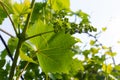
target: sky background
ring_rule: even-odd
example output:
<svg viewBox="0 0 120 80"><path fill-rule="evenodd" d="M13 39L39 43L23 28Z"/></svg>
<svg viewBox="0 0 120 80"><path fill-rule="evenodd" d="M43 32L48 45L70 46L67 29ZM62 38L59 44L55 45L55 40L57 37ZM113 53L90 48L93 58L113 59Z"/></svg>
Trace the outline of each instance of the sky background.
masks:
<svg viewBox="0 0 120 80"><path fill-rule="evenodd" d="M118 53L116 57L115 57L117 65L119 62L120 64L119 56L120 58L120 44L116 43L119 41L120 41L120 34L119 36L120 32L120 0L70 0L71 2L71 9L74 11L81 10L89 14L90 16L90 20L92 24L93 25L98 28L99 31L102 27L107 27L107 31L101 34L100 38L99 39L100 42L107 46L112 46L114 51L116 51ZM0 25L0 29L1 28L7 31L8 32L12 33L14 35L13 29L9 28L11 25L10 21L8 19L4 19L6 20L3 23L3 25ZM8 36L4 34L2 34L3 36L6 40L6 41L8 40ZM4 46L2 45L1 45L2 43L0 42L0 52L2 47L2 50ZM21 0L17 0L15 1L19 1ZM36 1L40 1L42 0L38 0ZM1 31L0 34L2 33Z"/></svg>
<svg viewBox="0 0 120 80"><path fill-rule="evenodd" d="M102 27L107 27L107 28L106 32L102 33L99 39L100 42L107 46L109 46L113 47L113 51L116 51L117 52L117 56L115 58L117 64L119 64L120 62L119 58L120 56L120 44L118 44L118 41L120 41L120 3L119 5L120 1L120 0L71 0L71 9L75 11L79 10L79 9L89 14L90 16L90 20L92 24L93 25L98 28L99 31Z"/></svg>

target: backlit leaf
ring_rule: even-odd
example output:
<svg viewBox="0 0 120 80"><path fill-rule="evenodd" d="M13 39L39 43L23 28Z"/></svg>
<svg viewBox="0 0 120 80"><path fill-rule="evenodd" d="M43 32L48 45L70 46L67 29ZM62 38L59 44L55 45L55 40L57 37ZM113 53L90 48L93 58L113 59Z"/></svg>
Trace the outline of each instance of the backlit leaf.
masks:
<svg viewBox="0 0 120 80"><path fill-rule="evenodd" d="M83 19L88 19L89 15L81 10L80 10L76 12L76 16L77 15Z"/></svg>
<svg viewBox="0 0 120 80"><path fill-rule="evenodd" d="M43 11L42 13L43 7L46 7L41 3L35 3L35 5L32 13L31 20L33 24L36 20L41 19L42 16L43 18Z"/></svg>
<svg viewBox="0 0 120 80"><path fill-rule="evenodd" d="M80 71L84 71L84 69L83 65L81 61L77 59L74 59L72 62L71 69L72 73L70 74L75 74L79 71L82 70Z"/></svg>
<svg viewBox="0 0 120 80"><path fill-rule="evenodd" d="M66 34L62 31L58 33L55 33L53 32L45 34L38 37L34 38L30 40L33 44L35 44L38 54L37 52L37 57L40 65L43 71L47 73L49 72L56 73L56 72L59 73L68 73L68 72L70 68L69 66L71 65L73 54L70 48L71 48L72 45L76 42L73 37L72 37L68 34ZM40 20L36 22L35 25L32 26L30 30L29 28L29 33L27 34L31 35L34 35L40 33L46 32L52 30L53 30L52 26L45 24L41 21Z"/></svg>
<svg viewBox="0 0 120 80"><path fill-rule="evenodd" d="M37 64L38 63L33 60L33 59L26 55L25 54L21 49L20 51L20 56L21 60L22 60L30 62Z"/></svg>
<svg viewBox="0 0 120 80"><path fill-rule="evenodd" d="M95 41L94 40L90 40L90 44L91 46L95 44Z"/></svg>
<svg viewBox="0 0 120 80"><path fill-rule="evenodd" d="M6 9L8 13L9 14L13 13L12 6L12 1L10 0L1 0L0 2L3 4ZM3 21L7 16L7 15L5 11L1 5L0 6L0 23L1 25Z"/></svg>
<svg viewBox="0 0 120 80"><path fill-rule="evenodd" d="M104 32L108 29L105 27L103 27L102 30Z"/></svg>
<svg viewBox="0 0 120 80"><path fill-rule="evenodd" d="M16 3L18 2L14 3L13 8L14 14L18 16L23 16L25 14L29 13L31 11L30 8L30 0L24 0L24 2L22 3Z"/></svg>
<svg viewBox="0 0 120 80"><path fill-rule="evenodd" d="M115 52L107 51L104 53L110 56L114 56L118 53Z"/></svg>
<svg viewBox="0 0 120 80"><path fill-rule="evenodd" d="M48 0L48 4L50 4L54 10L59 10L66 9L70 9L70 1L68 0Z"/></svg>
<svg viewBox="0 0 120 80"><path fill-rule="evenodd" d="M107 64L103 64L102 68L104 72L109 73L107 74L111 73L112 69L112 65L111 64L105 65Z"/></svg>
<svg viewBox="0 0 120 80"><path fill-rule="evenodd" d="M101 47L104 49L110 49L108 47L104 46Z"/></svg>
<svg viewBox="0 0 120 80"><path fill-rule="evenodd" d="M94 54L98 53L100 49L98 48L91 48L91 52Z"/></svg>
<svg viewBox="0 0 120 80"><path fill-rule="evenodd" d="M0 24L2 24L2 23L7 16L7 14L2 10L4 9L0 8Z"/></svg>
<svg viewBox="0 0 120 80"><path fill-rule="evenodd" d="M81 39L77 38L75 38L76 41L82 43Z"/></svg>
<svg viewBox="0 0 120 80"><path fill-rule="evenodd" d="M113 68L116 68L114 69L120 71L120 65L117 65Z"/></svg>

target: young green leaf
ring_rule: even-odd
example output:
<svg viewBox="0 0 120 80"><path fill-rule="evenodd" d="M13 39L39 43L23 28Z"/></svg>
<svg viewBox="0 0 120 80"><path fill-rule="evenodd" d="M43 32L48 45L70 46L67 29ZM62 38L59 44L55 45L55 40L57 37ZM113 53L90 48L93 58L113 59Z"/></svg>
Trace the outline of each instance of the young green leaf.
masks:
<svg viewBox="0 0 120 80"><path fill-rule="evenodd" d="M117 65L113 68L116 68L114 69L120 71L120 66L118 65Z"/></svg>
<svg viewBox="0 0 120 80"><path fill-rule="evenodd" d="M6 61L4 60L0 60L0 69L4 66Z"/></svg>
<svg viewBox="0 0 120 80"><path fill-rule="evenodd" d="M26 55L25 54L21 49L20 51L20 56L21 60L22 60L30 62L37 64L38 63L33 60L33 59Z"/></svg>
<svg viewBox="0 0 120 80"><path fill-rule="evenodd" d="M111 64L105 65L107 64L103 64L102 68L104 72L109 73L107 74L111 73L112 69L112 65Z"/></svg>
<svg viewBox="0 0 120 80"><path fill-rule="evenodd" d="M70 7L70 0L48 0L48 4L50 4L55 11L64 9L68 9L69 11Z"/></svg>
<svg viewBox="0 0 120 80"><path fill-rule="evenodd" d="M71 73L69 74L74 74L75 75L78 71L82 70L80 71L84 71L84 69L83 65L81 61L77 59L73 59L72 61L72 65L69 67L71 67L71 71L70 69Z"/></svg>
<svg viewBox="0 0 120 80"><path fill-rule="evenodd" d="M0 24L2 24L2 23L7 16L7 15L1 6L0 7Z"/></svg>
<svg viewBox="0 0 120 80"><path fill-rule="evenodd" d="M118 53L115 52L107 51L104 53L112 57L116 55Z"/></svg>
<svg viewBox="0 0 120 80"><path fill-rule="evenodd" d="M23 16L25 14L29 13L31 11L30 8L30 0L24 0L24 2L22 4L18 3L14 3L13 7L13 11L15 15L19 16Z"/></svg>
<svg viewBox="0 0 120 80"><path fill-rule="evenodd" d="M9 12L7 13L10 14L13 12L12 7L12 1L10 0L1 0L0 3L1 3L0 8L0 23L1 25L3 21L7 16L7 15L4 9L3 8L4 5L5 9ZM2 5L3 3L3 6Z"/></svg>
<svg viewBox="0 0 120 80"><path fill-rule="evenodd" d="M41 35L38 37L31 39L30 38L31 43L35 44L38 54L37 52L37 57L40 65L43 71L47 73L49 72L56 73L56 72L59 73L68 73L70 68L69 66L71 65L73 54L70 48L71 48L73 44L75 44L76 41L75 41L73 37L72 38L69 34L65 34L62 30L61 32L55 33L51 32L53 33L47 33L43 35ZM29 30L29 36L32 35L30 36L44 32L46 32L54 29L52 27L45 24L41 21L39 21L41 20L37 21L35 25L32 26Z"/></svg>
<svg viewBox="0 0 120 80"><path fill-rule="evenodd" d="M104 32L108 29L105 27L103 27L102 30Z"/></svg>
<svg viewBox="0 0 120 80"><path fill-rule="evenodd" d="M95 44L95 41L94 40L90 40L90 44L91 46Z"/></svg>
<svg viewBox="0 0 120 80"><path fill-rule="evenodd" d="M94 54L98 53L100 49L98 48L92 48L90 49L93 54Z"/></svg>

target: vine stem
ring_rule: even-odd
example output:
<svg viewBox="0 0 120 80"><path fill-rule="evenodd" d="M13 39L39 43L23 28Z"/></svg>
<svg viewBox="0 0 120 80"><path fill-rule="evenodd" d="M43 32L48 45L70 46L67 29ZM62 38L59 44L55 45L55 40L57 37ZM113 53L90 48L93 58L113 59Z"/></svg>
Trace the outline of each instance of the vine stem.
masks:
<svg viewBox="0 0 120 80"><path fill-rule="evenodd" d="M54 30L50 30L52 31L49 31L37 34L29 37L24 40L26 40L37 37L42 35L45 34L49 33L54 32Z"/></svg>
<svg viewBox="0 0 120 80"><path fill-rule="evenodd" d="M13 80L14 73L16 65L18 58L18 57L20 53L20 49L22 45L23 41L19 40L18 45L16 50L15 57L14 57L12 66L10 71L9 80Z"/></svg>
<svg viewBox="0 0 120 80"><path fill-rule="evenodd" d="M10 71L9 80L13 80L13 78L16 66L18 58L20 53L20 49L22 45L22 44L25 40L25 36L27 29L28 28L30 19L32 12L30 12L27 17L26 23L22 33L20 34L18 35L20 36L16 36L19 38L18 44L16 49L15 56L13 61L12 66ZM32 11L34 6L35 0L32 0L31 5L30 9L31 7Z"/></svg>
<svg viewBox="0 0 120 80"><path fill-rule="evenodd" d="M2 2L0 0L0 4L6 13L13 26L13 28L15 32L16 36L17 35L17 31L15 27L15 25L12 19L9 14L9 13L5 7L7 6Z"/></svg>
<svg viewBox="0 0 120 80"><path fill-rule="evenodd" d="M0 38L6 49L9 57L10 57L12 61L14 60L11 53L9 48L5 42L5 41L1 35L0 34ZM23 75L20 76L22 80L24 80L22 76Z"/></svg>
<svg viewBox="0 0 120 80"><path fill-rule="evenodd" d="M19 77L23 75L21 74L25 71L29 64L29 63L28 61L24 68L20 73L16 80L19 80Z"/></svg>
<svg viewBox="0 0 120 80"><path fill-rule="evenodd" d="M23 30L22 34L25 35L28 27L29 25L30 20L34 6L35 0L32 0L31 5L31 7L32 11L28 14L25 26Z"/></svg>

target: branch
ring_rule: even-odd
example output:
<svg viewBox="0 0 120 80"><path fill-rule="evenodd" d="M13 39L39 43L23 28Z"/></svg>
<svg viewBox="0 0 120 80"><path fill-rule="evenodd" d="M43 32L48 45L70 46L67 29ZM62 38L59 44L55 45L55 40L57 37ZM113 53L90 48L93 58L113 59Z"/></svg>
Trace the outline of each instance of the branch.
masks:
<svg viewBox="0 0 120 80"><path fill-rule="evenodd" d="M10 51L10 50L5 42L5 41L1 35L0 34L0 38L6 49L9 57L10 57L12 61L14 60ZM21 79L24 80L24 79L21 74Z"/></svg>
<svg viewBox="0 0 120 80"><path fill-rule="evenodd" d="M11 53L9 49L2 36L0 34L0 38L5 47L7 51L8 55L11 59L13 62L13 58Z"/></svg>
<svg viewBox="0 0 120 80"><path fill-rule="evenodd" d="M29 37L24 40L26 40L37 37L42 35L45 34L50 33L55 31L53 30L51 31L49 31L37 34Z"/></svg>
<svg viewBox="0 0 120 80"><path fill-rule="evenodd" d="M19 40L15 54L14 60L13 61L12 66L10 71L9 80L13 80L14 73L16 65L18 58L18 57L20 53L20 49L22 45L23 42L20 40Z"/></svg>
<svg viewBox="0 0 120 80"><path fill-rule="evenodd" d="M31 5L31 9L32 11L28 14L25 26L22 33L24 36L26 32L29 25L30 20L34 6L35 0L32 0Z"/></svg>
<svg viewBox="0 0 120 80"><path fill-rule="evenodd" d="M13 80L13 76L14 76L15 69L17 62L20 52L20 48L21 48L23 41L24 43L25 37L25 36L29 23L32 12L28 14L25 26L23 30L22 35L21 33L19 38L18 36L19 40L15 54L15 55L11 69L9 77L9 80ZM32 0L31 5L31 9L33 9L35 1L36 0ZM23 38L20 37L23 36Z"/></svg>
<svg viewBox="0 0 120 80"><path fill-rule="evenodd" d="M113 56L112 57L112 58L114 66L116 66L115 60ZM113 52L111 47L109 47L111 53L112 52Z"/></svg>
<svg viewBox="0 0 120 80"><path fill-rule="evenodd" d="M16 80L19 80L19 78L26 69L28 67L29 63L28 61L27 63L23 69L20 73Z"/></svg>
<svg viewBox="0 0 120 80"><path fill-rule="evenodd" d="M14 36L0 28L0 31L4 33L13 38L14 38Z"/></svg>
<svg viewBox="0 0 120 80"><path fill-rule="evenodd" d="M11 17L10 17L9 13L5 7L7 6L2 2L0 0L0 4L3 8L7 15L13 26L13 28L15 32L16 36L17 34L17 30L16 30L14 22L13 22Z"/></svg>
<svg viewBox="0 0 120 80"><path fill-rule="evenodd" d="M97 37L92 35L93 34L87 33L86 32L87 35L94 38L96 42L99 42L99 45L102 46L104 45L98 41Z"/></svg>
<svg viewBox="0 0 120 80"><path fill-rule="evenodd" d="M89 33L85 33L88 35L94 38L96 42L99 42L99 44L102 48L103 44L98 41L97 37ZM113 56L111 57L113 62L114 66L116 65L114 57ZM113 52L111 47L109 47L109 51L112 52ZM101 33L100 31L97 35Z"/></svg>

